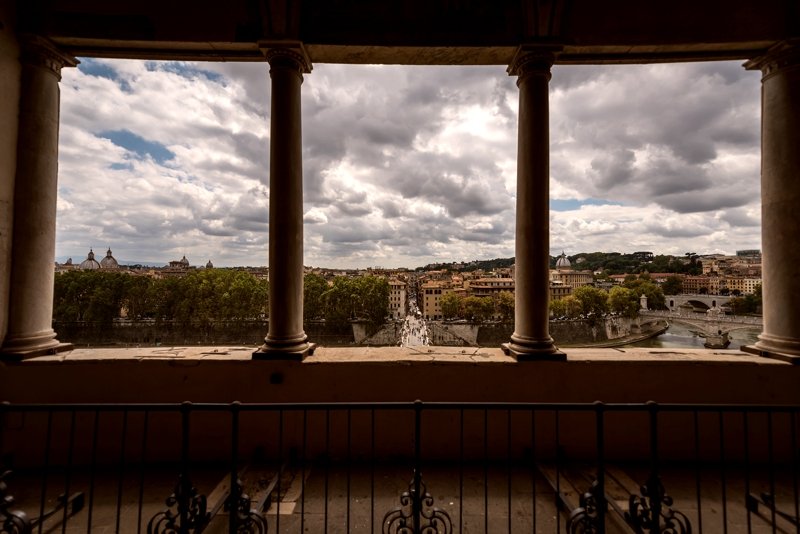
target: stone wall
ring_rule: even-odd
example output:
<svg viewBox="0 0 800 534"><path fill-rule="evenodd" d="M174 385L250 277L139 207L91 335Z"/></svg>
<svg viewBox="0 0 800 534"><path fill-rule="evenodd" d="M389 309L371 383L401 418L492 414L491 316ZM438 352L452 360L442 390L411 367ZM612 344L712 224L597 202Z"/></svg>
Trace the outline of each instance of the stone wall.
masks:
<svg viewBox="0 0 800 534"><path fill-rule="evenodd" d="M79 346L142 346L209 345L232 344L248 346L256 346L262 344L268 330L268 323L264 321L241 321L219 322L206 325L148 321L115 321L109 324L82 322L55 322L54 327L60 340ZM338 346L346 346L355 344L353 330L348 324L343 327L313 322L304 324L305 330L310 339L321 345Z"/></svg>
<svg viewBox="0 0 800 534"><path fill-rule="evenodd" d="M116 321L110 324L78 322L57 322L53 325L60 339L78 346L157 346L234 344L248 346L261 345L268 329L267 321L241 321L221 322L205 325L147 321ZM550 332L556 343L564 345L583 345L603 343L649 331L661 323L656 320L645 321L620 317L608 317L596 324L586 320L550 321ZM322 346L348 346L357 345L380 346L398 346L401 340L403 321L393 321L384 325L374 334L366 323L336 326L318 322L306 323L305 330L310 340ZM428 324L431 346L497 346L508 341L514 330L514 323L496 323L488 324L432 322Z"/></svg>
<svg viewBox="0 0 800 534"><path fill-rule="evenodd" d="M582 319L555 321L550 321L550 333L557 345L572 346L588 345L609 343L629 336L644 335L663 328L663 321L655 320L630 319L625 317L609 316L598 322ZM477 341L479 346L497 346L508 341L514 330L514 325L510 323L500 323L489 325L481 325Z"/></svg>
<svg viewBox="0 0 800 534"><path fill-rule="evenodd" d="M479 346L478 339L480 331L483 327L482 325L466 323L444 324L433 324L431 329L432 345L455 346Z"/></svg>

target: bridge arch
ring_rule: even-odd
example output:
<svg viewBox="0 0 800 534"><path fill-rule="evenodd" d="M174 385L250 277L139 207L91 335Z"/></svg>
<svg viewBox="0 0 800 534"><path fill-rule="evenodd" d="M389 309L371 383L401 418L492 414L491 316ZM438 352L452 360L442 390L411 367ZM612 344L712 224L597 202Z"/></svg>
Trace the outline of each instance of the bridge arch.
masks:
<svg viewBox="0 0 800 534"><path fill-rule="evenodd" d="M715 307L721 306L728 303L733 297L729 297L718 295L667 295L665 299L667 306L671 312L680 312L682 307L688 305L692 306L693 311L702 312Z"/></svg>

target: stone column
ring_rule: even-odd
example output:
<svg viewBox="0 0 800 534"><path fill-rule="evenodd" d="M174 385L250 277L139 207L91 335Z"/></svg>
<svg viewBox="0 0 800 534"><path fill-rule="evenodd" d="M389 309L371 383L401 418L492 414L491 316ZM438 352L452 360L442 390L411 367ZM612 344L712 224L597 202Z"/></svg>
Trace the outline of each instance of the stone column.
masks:
<svg viewBox="0 0 800 534"><path fill-rule="evenodd" d="M0 161L0 348L7 332L10 289L10 277L12 258L14 184L16 171L16 162L21 74L21 66L19 61L20 49L17 37L12 28L11 21L15 20L14 4L0 2L0 96Z"/></svg>
<svg viewBox="0 0 800 534"><path fill-rule="evenodd" d="M281 358L300 359L312 353L315 346L308 343L303 327L303 210L302 173L301 100L301 86L304 73L310 72L311 64L300 45L293 47L270 47L265 50L270 67L271 87L270 170L269 255L269 330L263 346L254 354L254 358Z"/></svg>
<svg viewBox="0 0 800 534"><path fill-rule="evenodd" d="M508 69L509 74L518 77L519 99L516 226L515 330L509 343L503 345L503 350L518 360L564 360L566 356L555 347L549 332L549 92L550 69L559 48L547 46L521 46Z"/></svg>
<svg viewBox="0 0 800 534"><path fill-rule="evenodd" d="M52 315L54 282L59 118L60 96L59 85L61 67L77 65L77 60L61 52L48 40L34 36L22 36L21 41L21 81L15 186L8 331L0 352L4 357L20 359L70 349L71 345L58 342L52 327Z"/></svg>
<svg viewBox="0 0 800 534"><path fill-rule="evenodd" d="M763 331L755 345L744 349L764 356L800 364L800 277L796 271L800 261L800 227L797 210L800 205L800 40L778 43L763 56L747 62L745 68L762 70L762 116L761 131L762 151L761 170Z"/></svg>

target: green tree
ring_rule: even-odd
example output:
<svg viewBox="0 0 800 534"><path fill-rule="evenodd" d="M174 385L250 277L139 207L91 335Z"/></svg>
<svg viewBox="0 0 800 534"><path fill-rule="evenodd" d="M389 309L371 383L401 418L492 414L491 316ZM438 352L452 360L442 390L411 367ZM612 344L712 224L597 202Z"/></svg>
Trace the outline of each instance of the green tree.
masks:
<svg viewBox="0 0 800 534"><path fill-rule="evenodd" d="M666 309L666 301L662 289L652 282L641 279L634 279L628 280L627 278L622 287L629 289L633 292L637 299L643 294L648 298L648 308L656 310Z"/></svg>
<svg viewBox="0 0 800 534"><path fill-rule="evenodd" d="M465 318L471 321L482 322L491 318L494 310L494 303L490 297L483 297L469 296L464 299L464 306L463 304Z"/></svg>
<svg viewBox="0 0 800 534"><path fill-rule="evenodd" d="M686 272L693 275L697 275L702 273L702 266L698 260L699 256L693 252L686 252L685 255L687 262L688 267Z"/></svg>
<svg viewBox="0 0 800 534"><path fill-rule="evenodd" d="M504 321L509 321L514 319L515 313L515 299L514 294L508 291L501 291L496 296L495 306L497 313L501 316Z"/></svg>
<svg viewBox="0 0 800 534"><path fill-rule="evenodd" d="M346 324L355 317L354 302L357 297L351 278L341 276L335 278L327 290L321 295L324 302L325 316L325 320L330 323L338 325Z"/></svg>
<svg viewBox="0 0 800 534"><path fill-rule="evenodd" d="M638 297L629 289L620 286L616 286L611 288L608 294L608 307L610 311L628 317L636 317L640 306Z"/></svg>
<svg viewBox="0 0 800 534"><path fill-rule="evenodd" d="M182 303L185 299L181 279L173 277L156 280L152 288L151 297L155 307L155 318L157 322L178 320L180 313L179 309Z"/></svg>
<svg viewBox="0 0 800 534"><path fill-rule="evenodd" d="M573 319L577 318L582 314L583 310L581 302L573 295L569 295L560 299L556 299L550 302L550 308L552 313L555 318L566 318Z"/></svg>
<svg viewBox="0 0 800 534"><path fill-rule="evenodd" d="M125 284L129 275L122 273L115 273L91 271L72 271L55 276L54 287L53 315L55 320L72 321L87 321L97 323L109 324L120 315L123 301Z"/></svg>
<svg viewBox="0 0 800 534"><path fill-rule="evenodd" d="M601 316L608 311L608 293L604 290L587 285L576 288L573 292L573 296L581 303L582 313L587 316L591 315L596 316Z"/></svg>
<svg viewBox="0 0 800 534"><path fill-rule="evenodd" d="M666 255L655 255L653 259L648 266L651 272L674 272L670 270L670 263L672 260L672 256Z"/></svg>
<svg viewBox="0 0 800 534"><path fill-rule="evenodd" d="M324 317L325 312L323 295L329 286L326 280L321 276L314 274L309 274L304 277L304 320L314 320Z"/></svg>
<svg viewBox="0 0 800 534"><path fill-rule="evenodd" d="M463 297L454 292L450 292L443 295L440 300L440 304L443 317L446 319L454 319L463 317Z"/></svg>
<svg viewBox="0 0 800 534"><path fill-rule="evenodd" d="M731 308L732 313L737 314L753 314L760 313L762 305L761 296L761 285L758 284L753 294L749 294L731 299L728 304Z"/></svg>
<svg viewBox="0 0 800 534"><path fill-rule="evenodd" d="M128 318L132 320L139 320L155 316L155 304L152 298L153 296L152 287L155 281L151 278L147 276L132 276L126 277L123 300L123 306L126 311Z"/></svg>
<svg viewBox="0 0 800 534"><path fill-rule="evenodd" d="M549 307L551 318L556 319L560 319L566 317L566 311L563 299L554 299L549 302Z"/></svg>
<svg viewBox="0 0 800 534"><path fill-rule="evenodd" d="M217 317L226 320L249 320L260 319L266 316L268 300L268 280L259 280L247 272L241 271L227 271L226 275L217 282L217 291L221 291L220 305L222 313Z"/></svg>
<svg viewBox="0 0 800 534"><path fill-rule="evenodd" d="M374 327L378 327L384 323L389 313L389 303L390 287L388 282L385 278L376 276L364 276L355 279L356 297L356 313L359 318L367 320Z"/></svg>
<svg viewBox="0 0 800 534"><path fill-rule="evenodd" d="M734 297L728 303L729 308L730 306L731 312L735 315L739 315L747 313L750 313L749 309L749 305L744 297Z"/></svg>
<svg viewBox="0 0 800 534"><path fill-rule="evenodd" d="M761 313L762 307L763 306L762 299L762 284L760 283L755 286L753 293L746 296L747 299L752 302L752 305L754 309L754 313Z"/></svg>
<svg viewBox="0 0 800 534"><path fill-rule="evenodd" d="M373 276L365 276L360 278L337 277L332 284L322 295L325 307L325 318L328 322L341 325L357 319L366 320L374 329L384 323L388 314L390 289L388 281L384 278Z"/></svg>
<svg viewBox="0 0 800 534"><path fill-rule="evenodd" d="M669 276L661 286L662 292L666 295L676 295L680 294L683 290L683 281L682 277L678 276Z"/></svg>
<svg viewBox="0 0 800 534"><path fill-rule="evenodd" d="M84 271L71 271L56 274L54 284L54 299L53 316L56 321L82 321L88 305L92 290L91 273Z"/></svg>

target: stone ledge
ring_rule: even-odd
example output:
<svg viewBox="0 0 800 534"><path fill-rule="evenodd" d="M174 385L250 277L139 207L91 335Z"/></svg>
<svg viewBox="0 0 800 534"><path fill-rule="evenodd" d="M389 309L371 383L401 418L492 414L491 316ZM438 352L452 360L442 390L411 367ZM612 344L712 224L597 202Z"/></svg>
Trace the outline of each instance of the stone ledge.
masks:
<svg viewBox="0 0 800 534"><path fill-rule="evenodd" d="M536 365L536 362L516 362L514 358L505 355L500 348L421 346L417 347L318 347L314 354L303 361L301 365L313 365L358 363L362 364L387 363L407 364L424 362L436 364L455 364ZM254 347L189 346L175 347L81 348L58 354L32 358L14 365L39 365L57 363L73 363L133 361L166 361L199 362L203 361L232 362L251 362ZM725 364L791 365L781 361L765 358L735 350L663 348L567 348L567 362L548 362L548 365L600 362L627 362L633 364L640 362L683 362Z"/></svg>

